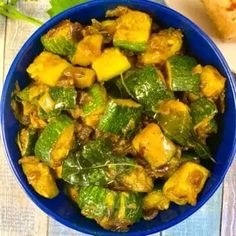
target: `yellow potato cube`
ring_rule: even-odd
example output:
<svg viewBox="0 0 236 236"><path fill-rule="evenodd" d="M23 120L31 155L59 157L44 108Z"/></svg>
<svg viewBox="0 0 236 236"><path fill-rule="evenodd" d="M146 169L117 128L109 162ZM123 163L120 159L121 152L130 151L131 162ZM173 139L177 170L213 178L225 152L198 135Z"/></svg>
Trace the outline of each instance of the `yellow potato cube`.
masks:
<svg viewBox="0 0 236 236"><path fill-rule="evenodd" d="M121 52L118 48L107 48L102 54L102 55L93 62L92 67L95 71L96 72L98 81L106 81L115 77L123 73L131 67L131 65L126 56L123 54Z"/></svg>
<svg viewBox="0 0 236 236"><path fill-rule="evenodd" d="M57 55L55 55L49 52L43 51L40 55L35 58L32 64L27 68L27 72L28 72L31 78L43 84L45 84L51 86L55 86L57 82L61 76L63 72L67 67L71 66L71 64Z"/></svg>
<svg viewBox="0 0 236 236"><path fill-rule="evenodd" d="M219 73L217 69L210 65L205 65L207 66L202 67L201 80L201 91L203 95L209 98L215 98L219 97L220 94L224 92L225 84L226 79Z"/></svg>
<svg viewBox="0 0 236 236"><path fill-rule="evenodd" d="M149 193L144 197L143 202L143 209L146 210L156 209L159 210L164 210L168 209L170 204L170 200L164 195L162 190L157 190Z"/></svg>
<svg viewBox="0 0 236 236"><path fill-rule="evenodd" d="M192 205L196 205L197 197L198 193L200 193L210 173L206 168L196 163L190 162L185 162L165 183L163 189L163 191L165 195L170 201L174 202L179 205L183 205L188 203Z"/></svg>
<svg viewBox="0 0 236 236"><path fill-rule="evenodd" d="M164 136L161 130L157 124L153 123L151 123L146 126L140 133L135 136L132 142L133 145L135 149L139 154L141 156L149 163L152 168L156 168L161 166L167 163L175 154L177 150L176 145L175 147L174 143Z"/></svg>
<svg viewBox="0 0 236 236"><path fill-rule="evenodd" d="M78 43L75 55L72 58L72 64L84 66L87 66L91 64L96 58L100 56L102 52L103 36L99 34L93 34L95 35L90 35L86 36Z"/></svg>
<svg viewBox="0 0 236 236"><path fill-rule="evenodd" d="M183 36L181 31L176 29L169 28L169 29L162 30L158 33L156 34L152 34L148 43L147 51L142 54L139 58L140 62L144 64L162 64L170 57L176 54L181 50L183 42L182 38Z"/></svg>
<svg viewBox="0 0 236 236"><path fill-rule="evenodd" d="M58 195L59 192L56 184L52 174L49 167L45 164L39 161L39 159L33 156L27 156L29 157L24 157L19 160L19 164L21 164L23 169L24 174L25 174L30 185L32 185L36 192L40 194L42 196L46 198L53 198Z"/></svg>

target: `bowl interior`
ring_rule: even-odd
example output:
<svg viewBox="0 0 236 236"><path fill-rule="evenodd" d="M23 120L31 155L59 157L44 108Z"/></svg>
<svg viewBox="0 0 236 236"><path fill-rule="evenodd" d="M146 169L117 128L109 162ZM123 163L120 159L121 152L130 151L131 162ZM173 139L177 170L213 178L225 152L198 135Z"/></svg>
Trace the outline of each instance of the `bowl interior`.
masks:
<svg viewBox="0 0 236 236"><path fill-rule="evenodd" d="M198 59L201 64L210 64L216 67L227 78L226 99L226 111L223 117L220 121L219 133L214 142L212 150L217 163L211 166L211 170L212 174L199 198L196 207L187 206L178 206L172 203L169 210L161 212L153 221L141 221L131 227L127 235L144 235L163 230L179 222L189 216L206 202L219 186L229 166L232 161L235 150L234 146L235 140L235 89L233 78L222 56L206 35L187 19L175 12L161 5L143 0L138 0L128 1L129 0L106 1L98 0L78 6L66 11L44 24L26 43L19 53L9 71L3 90L1 109L1 115L2 135L8 157L11 165L18 179L25 190L35 203L48 214L62 223L77 230L94 235L117 235L113 233L104 230L93 221L81 216L79 210L62 192L59 196L52 200L48 200L40 196L29 186L20 166L17 162L20 155L15 142L16 133L19 127L18 123L14 117L10 107L10 97L17 80L22 88L27 84L27 77L26 68L32 61L42 50L43 48L40 42L40 36L63 19L70 19L85 24L89 23L91 18L95 18L99 20L104 18L105 11L118 5L126 5L136 9L144 11L150 14L154 20L164 27L173 27L183 29L185 43L189 53Z"/></svg>

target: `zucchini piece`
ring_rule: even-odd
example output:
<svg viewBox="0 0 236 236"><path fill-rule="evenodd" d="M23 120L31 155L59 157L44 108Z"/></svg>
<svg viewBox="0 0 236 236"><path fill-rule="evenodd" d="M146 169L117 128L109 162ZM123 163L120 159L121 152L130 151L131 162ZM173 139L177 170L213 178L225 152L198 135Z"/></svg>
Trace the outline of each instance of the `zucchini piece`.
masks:
<svg viewBox="0 0 236 236"><path fill-rule="evenodd" d="M212 120L217 113L217 108L214 102L204 97L203 97L191 103L190 110L191 108L191 113L190 113L192 117L194 128L194 130L198 130L197 129L205 124L210 122L210 120Z"/></svg>
<svg viewBox="0 0 236 236"><path fill-rule="evenodd" d="M109 230L118 231L128 231L128 226L136 222L141 218L142 212L142 200L141 196L137 193L129 192L117 192L104 188L96 186L89 186L87 187L81 187L79 191L79 196L77 202L82 214L88 218L96 220L96 222L104 228Z"/></svg>
<svg viewBox="0 0 236 236"><path fill-rule="evenodd" d="M158 111L157 110L156 118L165 135L173 141L179 144L184 147L193 148L200 158L211 159L214 163L214 159L212 158L207 146L199 142L194 135L193 128L192 119L190 115L190 111L189 107L185 104L179 101L175 100L170 100L162 103Z"/></svg>
<svg viewBox="0 0 236 236"><path fill-rule="evenodd" d="M185 147L192 138L191 130L192 128L192 120L190 115L190 111L189 107L185 104L177 100L169 100L171 101L163 102L161 105L158 111L156 118L165 135L175 142Z"/></svg>
<svg viewBox="0 0 236 236"><path fill-rule="evenodd" d="M57 109L50 111L47 112L45 111L41 108L39 108L38 114L39 118L45 121L47 121L53 118L57 117L61 114L61 110L55 110Z"/></svg>
<svg viewBox="0 0 236 236"><path fill-rule="evenodd" d="M52 174L49 167L44 163L40 162L41 161L37 158L33 156L26 156L28 157L24 157L19 160L19 164L21 164L23 171L27 178L28 182L34 189L37 193L46 198L52 199L52 198L56 197L59 193L56 183Z"/></svg>
<svg viewBox="0 0 236 236"><path fill-rule="evenodd" d="M142 52L146 50L147 43L150 35L151 29L152 21L151 17L147 14L143 12L130 10L125 14L121 15L116 21L117 22L116 31L113 38L113 42L114 46L129 50L135 52Z"/></svg>
<svg viewBox="0 0 236 236"><path fill-rule="evenodd" d="M39 83L45 84L49 86L55 86L65 69L72 65L65 60L66 59L63 59L57 55L55 55L49 52L44 51L39 54L29 66L27 69L27 71L31 78L33 79Z"/></svg>
<svg viewBox="0 0 236 236"><path fill-rule="evenodd" d="M90 35L86 36L78 43L76 51L71 60L72 64L75 65L88 66L93 62L100 56L102 52L103 36L100 34L92 34L94 35Z"/></svg>
<svg viewBox="0 0 236 236"><path fill-rule="evenodd" d="M100 57L99 57L93 62L92 67L96 73L98 81L100 81L100 82L109 80L123 73L129 69L130 69L131 65L129 61L125 55L117 48L107 48L107 50L106 48Z"/></svg>
<svg viewBox="0 0 236 236"><path fill-rule="evenodd" d="M201 93L205 96L209 98L216 99L220 97L224 92L225 88L225 84L226 80L219 72L216 68L210 65L206 65L206 66L200 68L201 84Z"/></svg>
<svg viewBox="0 0 236 236"><path fill-rule="evenodd" d="M73 109L77 106L76 105L77 92L74 87L50 87L48 91L43 94L38 101L39 107L40 105L39 113L39 117L45 120L58 116L62 110L66 110Z"/></svg>
<svg viewBox="0 0 236 236"><path fill-rule="evenodd" d="M34 100L38 98L41 95L48 90L48 87L46 85L33 83L31 84L20 91L16 93L17 98L21 100L22 101L31 102L29 103L34 103Z"/></svg>
<svg viewBox="0 0 236 236"><path fill-rule="evenodd" d="M181 30L177 29L170 28L162 30L156 34L152 34L149 40L146 52L142 53L139 58L139 61L143 64L147 65L148 64L157 64L161 65L164 64L167 59L172 56L179 53L182 47L183 41L182 39L183 37Z"/></svg>
<svg viewBox="0 0 236 236"><path fill-rule="evenodd" d="M68 78L72 78L73 81L76 88L82 89L91 87L94 83L96 79L96 75L94 71L92 69L80 67L71 67L67 69L66 69L64 73L64 75Z"/></svg>
<svg viewBox="0 0 236 236"><path fill-rule="evenodd" d="M97 123L98 123L101 116L104 112L106 108L107 100L107 96L105 88L97 83L95 83L92 87L87 90L87 94L82 104L82 118L85 124L91 127L96 127Z"/></svg>
<svg viewBox="0 0 236 236"><path fill-rule="evenodd" d="M46 112L47 113L52 111L52 109L53 111L55 107L55 103L48 92L48 91L46 92L39 98L38 103L42 110Z"/></svg>
<svg viewBox="0 0 236 236"><path fill-rule="evenodd" d="M23 128L18 132L17 137L17 143L21 153L21 156L26 156L33 155L34 153L34 148L38 135L36 130L31 128Z"/></svg>
<svg viewBox="0 0 236 236"><path fill-rule="evenodd" d="M53 87L49 89L49 94L53 101L54 101L55 105L54 109L66 110L69 109L74 109L76 105L77 92L75 88L73 87Z"/></svg>
<svg viewBox="0 0 236 236"><path fill-rule="evenodd" d="M155 111L158 105L164 100L173 98L173 94L167 87L164 80L162 73L153 66L147 66L140 69L135 69L127 72L122 80L123 85L130 96L143 105L146 111Z"/></svg>
<svg viewBox="0 0 236 236"><path fill-rule="evenodd" d="M99 123L98 128L100 131L112 133L119 135L121 135L127 137L131 136L136 130L138 127L141 121L142 110L142 106L139 104L130 99L113 99L109 101L106 109L105 112L101 118Z"/></svg>
<svg viewBox="0 0 236 236"><path fill-rule="evenodd" d="M134 148L139 155L139 156L144 158L149 164L153 169L157 168L165 164L170 161L171 158L176 154L177 150L177 149L174 143L164 136L161 130L158 125L154 123L150 123L142 130L135 136L132 142Z"/></svg>
<svg viewBox="0 0 236 236"><path fill-rule="evenodd" d="M197 195L201 192L206 181L209 176L210 172L204 167L196 163L190 162L185 162L165 183L163 189L164 195L171 201L179 205L184 205L188 203L192 205L196 205L197 199Z"/></svg>
<svg viewBox="0 0 236 236"><path fill-rule="evenodd" d="M41 37L41 41L45 49L50 52L61 55L62 56L66 56L70 57L75 54L80 29L82 28L80 24L76 22L74 23L67 19L68 20L64 20L57 25L53 28L51 29L45 34Z"/></svg>
<svg viewBox="0 0 236 236"><path fill-rule="evenodd" d="M60 116L50 122L45 128L40 135L39 138L36 143L35 148L35 155L41 159L44 162L48 164L53 168L60 166L63 159L67 156L72 145L74 130L74 126L73 122L68 116L61 114Z"/></svg>
<svg viewBox="0 0 236 236"><path fill-rule="evenodd" d="M177 55L168 59L166 63L166 68L168 77L167 79L167 83L169 87L172 91L184 91L196 93L196 94L199 93L200 85L200 75L196 73L192 73L195 66L197 66L197 62L193 57Z"/></svg>

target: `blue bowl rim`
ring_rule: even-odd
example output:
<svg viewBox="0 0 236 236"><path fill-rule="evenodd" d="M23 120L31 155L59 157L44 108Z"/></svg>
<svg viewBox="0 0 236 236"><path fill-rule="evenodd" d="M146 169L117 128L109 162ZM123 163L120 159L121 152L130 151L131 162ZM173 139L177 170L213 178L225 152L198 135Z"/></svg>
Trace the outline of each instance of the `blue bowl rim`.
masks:
<svg viewBox="0 0 236 236"><path fill-rule="evenodd" d="M94 234L93 230L87 229L82 226L76 225L67 220L64 219L49 209L43 204L33 195L32 191L27 183L22 180L17 171L14 167L7 145L4 127L4 111L5 99L9 85L15 69L24 52L30 44L30 42L36 38L40 37L45 30L48 26L52 26L58 23L59 19L65 15L70 15L68 14L78 8L82 9L95 5L99 5L100 3L104 3L104 0L91 0L91 1L83 3L66 10L54 17L49 20L35 31L30 37L24 44L18 53L13 62L6 77L2 90L1 102L0 106L1 126L1 134L7 159L10 165L13 172L17 178L18 181L32 201L43 211L48 215L57 221L66 226L80 232L92 235ZM190 216L205 204L217 190L223 181L226 174L229 168L233 161L236 151L236 133L234 136L232 149L228 159L228 164L218 182L206 194L204 198L199 201L197 206L191 208L176 218L166 223L161 226L154 227L150 229L140 232L127 232L127 235L133 236L146 235L156 233L162 231L175 225L186 219L186 218ZM198 31L201 36L207 41L209 46L217 55L226 72L228 80L232 89L234 104L236 110L236 83L231 71L225 59L220 51L214 43L197 25L187 18L181 14L170 8L159 3L148 0L131 0L136 3L149 4L150 6L154 6L158 5L158 7L168 11L175 16L175 17L187 22L193 30ZM110 236L117 235L117 233L108 231L101 234L104 235ZM110 1L111 4L114 1Z"/></svg>

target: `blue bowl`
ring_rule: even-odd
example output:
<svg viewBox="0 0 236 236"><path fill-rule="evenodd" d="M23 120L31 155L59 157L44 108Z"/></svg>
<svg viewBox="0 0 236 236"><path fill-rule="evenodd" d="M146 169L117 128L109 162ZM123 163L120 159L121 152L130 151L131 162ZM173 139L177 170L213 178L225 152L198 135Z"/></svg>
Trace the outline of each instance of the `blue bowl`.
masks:
<svg viewBox="0 0 236 236"><path fill-rule="evenodd" d="M11 166L21 185L31 199L46 213L61 223L78 231L94 235L117 235L117 233L107 231L98 226L94 221L87 219L81 215L79 209L62 193L53 200L46 199L38 195L27 182L18 161L20 154L16 145L15 140L16 135L19 125L13 114L10 106L11 94L17 80L22 88L28 83L27 78L26 68L43 49L40 41L40 37L59 22L68 18L85 24L89 23L91 18L102 19L107 9L113 8L119 5L126 5L139 10L149 13L153 19L165 27L173 27L182 29L185 36L185 43L189 53L198 59L201 64L210 64L214 66L227 78L226 99L226 111L220 123L218 138L216 139L212 149L216 162L211 168L212 174L200 195L196 206L178 206L174 204L166 211L161 212L156 218L150 221L146 221L142 220L131 227L129 232L122 235L146 235L164 230L180 222L195 212L210 198L220 185L233 159L235 152L235 133L236 125L235 121L236 113L235 84L234 79L226 62L222 55L214 44L205 33L204 33L193 23L178 13L162 5L156 3L143 0L111 0L107 1L101 0L96 0L72 8L62 13L50 20L41 27L32 35L19 52L12 65L7 76L3 89L1 101L1 118L2 136L7 156Z"/></svg>

